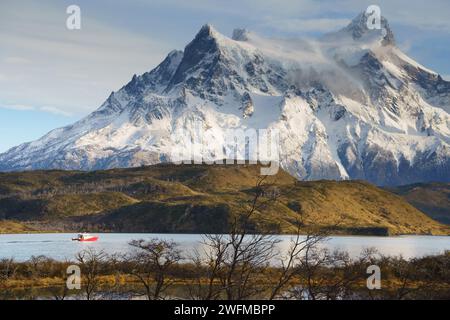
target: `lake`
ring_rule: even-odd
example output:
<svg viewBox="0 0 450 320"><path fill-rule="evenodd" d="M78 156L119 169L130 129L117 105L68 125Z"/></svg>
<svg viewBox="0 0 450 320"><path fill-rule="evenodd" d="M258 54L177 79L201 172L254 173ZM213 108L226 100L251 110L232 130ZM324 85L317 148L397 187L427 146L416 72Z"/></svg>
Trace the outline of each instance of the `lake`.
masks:
<svg viewBox="0 0 450 320"><path fill-rule="evenodd" d="M44 255L59 260L73 260L76 253L88 247L92 247L110 253L125 253L131 250L128 242L135 239L149 239L156 238L172 240L180 244L180 249L187 255L192 253L194 249L201 249L201 235L195 234L122 234L117 233L99 234L100 238L97 242L87 243L71 241L76 234L59 233L61 234L10 234L0 235L0 259L13 257L18 261L23 261L28 259L32 256ZM330 249L338 249L347 251L353 257L358 256L364 248L373 247L380 253L387 255L402 255L406 258L418 257L444 253L445 250L450 250L450 236L409 236L387 237L345 236L333 236L321 245ZM281 241L279 246L282 251L288 249L290 236L277 236Z"/></svg>

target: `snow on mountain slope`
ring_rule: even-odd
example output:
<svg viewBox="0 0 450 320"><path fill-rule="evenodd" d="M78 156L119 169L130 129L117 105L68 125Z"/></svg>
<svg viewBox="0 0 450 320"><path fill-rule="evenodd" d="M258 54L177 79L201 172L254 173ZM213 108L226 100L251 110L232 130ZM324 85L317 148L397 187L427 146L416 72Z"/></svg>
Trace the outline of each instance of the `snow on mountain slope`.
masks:
<svg viewBox="0 0 450 320"><path fill-rule="evenodd" d="M268 39L238 28L229 39L209 25L203 26L192 42L187 45L184 51L172 51L162 63L152 71L133 77L129 83L109 96L100 108L85 118L70 126L54 130L38 140L15 147L0 156L0 171L62 168L89 170L170 162L174 151L183 151L186 134L195 134L197 124L201 123L207 134L196 148L206 160L223 158L226 130L232 128L277 129L280 135L279 156L281 166L299 179L365 179L380 185L396 185L428 180L450 181L450 83L445 81L436 73L415 62L396 47L394 36L386 19L382 19L383 34L378 30L367 30L365 14L360 14L345 28L337 32L328 34L318 40L304 39L292 40ZM239 157L247 157L244 150Z"/></svg>

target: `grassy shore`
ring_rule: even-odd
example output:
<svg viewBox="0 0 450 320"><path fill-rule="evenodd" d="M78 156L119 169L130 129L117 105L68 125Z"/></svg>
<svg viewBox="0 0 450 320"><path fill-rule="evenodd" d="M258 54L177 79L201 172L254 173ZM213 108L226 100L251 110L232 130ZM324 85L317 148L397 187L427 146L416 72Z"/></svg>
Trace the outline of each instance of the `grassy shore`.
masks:
<svg viewBox="0 0 450 320"><path fill-rule="evenodd" d="M450 252L445 255L425 257L419 259L405 260L399 257L395 258L381 257L362 264L356 260L344 266L324 266L315 270L313 275L301 271L287 283L284 290L277 299L297 299L307 297L294 294L297 287L317 293L328 293L321 298L332 299L336 298L353 299L450 299ZM25 262L16 262L4 259L0 263L0 299L33 299L37 298L50 299L85 299L85 288L78 290L66 290L67 266L77 262L62 262L42 257L38 257ZM131 269L131 265L127 261L105 260L98 264L95 292L91 297L96 299L117 298L125 298L130 299L146 297L142 282ZM207 267L200 268L193 263L175 263L165 275L165 280L168 289L164 293L164 298L193 298L201 291L211 285ZM276 285L281 269L276 267L262 269L257 282L263 289L250 298L258 298L267 299L271 287ZM380 266L382 285L380 290L368 290L366 284L366 269L369 263ZM332 292L337 288L346 290L344 296L340 297L338 292ZM220 281L216 280L212 284L220 288ZM150 280L148 284L155 287L156 281ZM82 285L89 280L82 277Z"/></svg>

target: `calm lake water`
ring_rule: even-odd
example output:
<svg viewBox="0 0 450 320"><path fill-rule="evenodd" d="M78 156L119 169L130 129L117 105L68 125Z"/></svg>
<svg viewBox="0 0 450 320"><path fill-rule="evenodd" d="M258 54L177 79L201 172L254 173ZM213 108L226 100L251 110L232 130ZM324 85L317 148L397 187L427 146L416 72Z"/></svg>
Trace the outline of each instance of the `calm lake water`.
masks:
<svg viewBox="0 0 450 320"><path fill-rule="evenodd" d="M131 250L128 242L135 239L149 239L156 238L172 240L178 243L185 255L191 254L194 249L201 250L201 244L202 236L194 234L126 234L111 233L107 234L97 234L101 238L95 243L84 243L70 240L77 234L14 234L0 235L0 258L14 258L19 261L27 260L32 256L44 255L59 260L73 260L76 253L88 247L92 247L110 253L125 253ZM322 246L332 249L338 249L348 251L352 257L358 256L364 248L373 247L380 253L387 255L402 255L406 258L417 257L442 253L446 250L450 250L450 236L415 236L381 237L341 236L336 236L328 239ZM279 236L280 242L279 246L281 250L288 248L290 236Z"/></svg>

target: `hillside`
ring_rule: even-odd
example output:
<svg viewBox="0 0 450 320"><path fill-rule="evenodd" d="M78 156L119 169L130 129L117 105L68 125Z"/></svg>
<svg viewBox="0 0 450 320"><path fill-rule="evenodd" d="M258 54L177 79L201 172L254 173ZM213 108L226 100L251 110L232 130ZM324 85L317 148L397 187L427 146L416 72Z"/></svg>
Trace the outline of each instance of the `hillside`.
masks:
<svg viewBox="0 0 450 320"><path fill-rule="evenodd" d="M4 220L0 220L0 234L3 233L7 233L11 234L18 233L23 233L36 232L36 230L23 224L24 223L19 223L14 221Z"/></svg>
<svg viewBox="0 0 450 320"><path fill-rule="evenodd" d="M391 188L389 190L401 196L411 204L435 220L445 224L450 225L450 184L446 183L419 183L421 184L416 184Z"/></svg>
<svg viewBox="0 0 450 320"><path fill-rule="evenodd" d="M35 171L16 173L0 173L0 222L0 232L22 232L51 230L76 232L83 229L88 231L145 232L181 232L186 233L227 232L229 223L233 217L248 210L254 195L254 188L260 176L259 166L253 165L180 165L159 164L147 167L86 172L76 171ZM265 179L265 195L260 201L269 203L264 209L256 212L249 227L255 232L266 230L277 233L292 233L299 218L303 217L305 225L330 229L337 234L368 234L377 235L400 234L450 234L450 229L429 218L399 196L362 181L329 181L299 182L281 169L278 174ZM276 194L276 200L268 200Z"/></svg>

